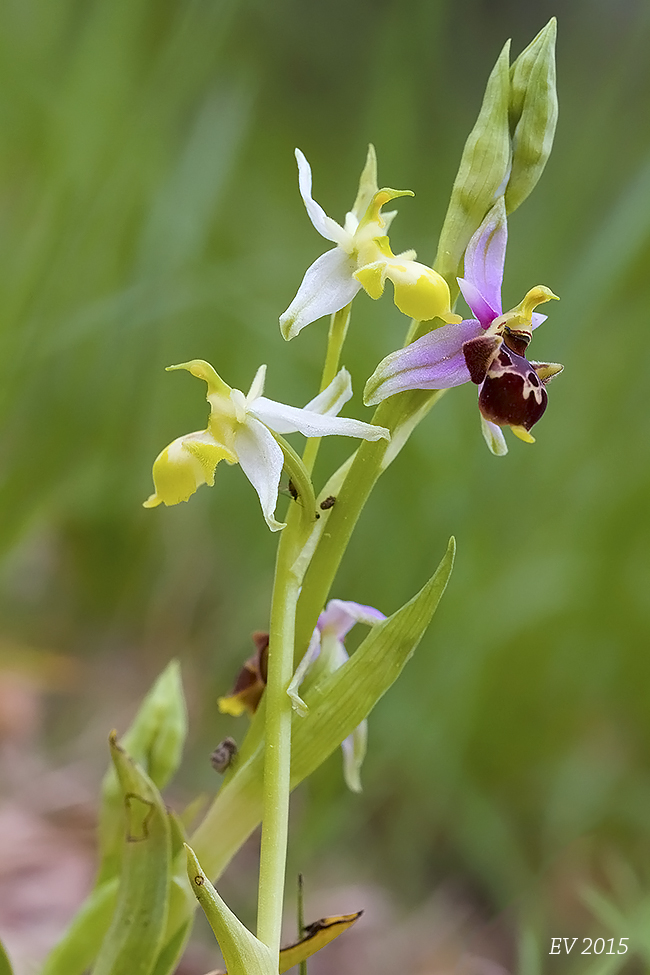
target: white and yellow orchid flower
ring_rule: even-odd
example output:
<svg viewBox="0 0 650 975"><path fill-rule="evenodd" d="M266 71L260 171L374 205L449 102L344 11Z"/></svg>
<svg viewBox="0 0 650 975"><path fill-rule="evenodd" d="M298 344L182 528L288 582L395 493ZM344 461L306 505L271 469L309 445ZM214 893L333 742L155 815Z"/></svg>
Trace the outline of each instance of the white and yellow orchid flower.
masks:
<svg viewBox="0 0 650 975"><path fill-rule="evenodd" d="M326 239L335 243L336 247L322 255L309 267L294 299L279 321L284 339L291 340L309 323L344 308L363 287L373 299L381 297L387 277L393 283L395 304L404 314L421 321L440 318L445 322L459 322L459 317L451 314L449 289L445 280L431 268L415 261L416 253L412 249L397 255L392 254L387 232L395 212L381 214L382 207L390 201L402 196L413 196L412 192L377 187L377 167L374 147L370 145L356 200L342 227L332 219L312 197L312 176L309 164L300 149L295 150L298 167L300 192L310 219L316 230Z"/></svg>
<svg viewBox="0 0 650 975"><path fill-rule="evenodd" d="M284 459L283 451L274 435L299 432L308 437L340 435L369 440L389 438L389 431L384 428L337 415L352 394L349 372L342 368L330 385L302 409L273 401L263 396L266 366L259 367L247 394L226 384L209 363L202 360L191 361L168 367L171 371L184 369L207 383L207 398L211 410L207 428L178 438L160 453L153 465L154 492L144 503L144 507L154 507L160 504L171 505L187 500L203 484L213 485L216 467L222 459L231 464L238 463L257 492L266 522L272 532L286 527L274 517Z"/></svg>

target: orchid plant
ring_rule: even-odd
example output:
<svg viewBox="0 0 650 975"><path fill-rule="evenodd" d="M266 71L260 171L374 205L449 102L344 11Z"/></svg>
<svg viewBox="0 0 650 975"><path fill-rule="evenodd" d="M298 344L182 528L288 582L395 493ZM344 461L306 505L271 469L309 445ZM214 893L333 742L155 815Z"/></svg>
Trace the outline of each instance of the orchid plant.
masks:
<svg viewBox="0 0 650 975"><path fill-rule="evenodd" d="M309 324L331 315L319 393L301 410L264 396L266 366L260 366L247 393L229 386L207 362L198 359L168 368L187 371L206 383L209 414L206 428L180 436L161 451L153 466L154 493L144 503L147 508L185 503L203 484L213 485L218 463L239 464L258 495L266 526L279 536L269 629L254 635L256 650L218 706L225 715L249 717L250 725L239 750L228 737L213 762L225 775L222 787L191 835L187 831L197 810L175 815L163 803L161 792L180 762L187 723L177 663L167 667L143 704L133 725L120 741L111 735L112 768L104 780L100 829L101 862L94 890L42 970L50 975L171 975L184 949L197 903L203 908L219 942L229 975L274 975L300 963L352 924L358 915L327 918L301 929L297 943L281 949L290 792L340 746L346 783L358 793L371 709L396 679L423 636L447 584L455 557L453 538L432 577L409 602L389 615L349 599L330 598L333 582L360 513L384 470L397 458L404 443L446 389L469 382L476 384L483 432L493 454L505 454L504 426L527 443L547 404L546 384L562 367L526 358L533 332L544 319L534 308L556 297L547 287L535 286L516 307L503 313L501 298L508 217L537 184L551 148L556 118L554 75L555 20L550 22L510 67L507 44L490 77L482 109L464 150L433 267L417 262L414 250L394 255L387 233L395 213L382 213L384 205L411 192L378 187L375 149L370 146L353 206L340 225L313 200L311 168L301 150L296 150L300 193L311 222L320 235L335 245L312 264L280 321L281 336L291 341ZM374 299L380 299L387 279L393 283L395 304L407 318L404 344L368 369L364 403L378 406L371 422L338 415L351 396L351 377L339 364L355 297L362 288ZM260 821L262 826L256 933L234 915L212 885ZM354 437L360 443L345 463L316 488L311 477L322 436ZM359 647L349 657L344 639L357 622L369 628ZM277 514L283 472L291 494L285 518ZM474 316L464 319L453 307L460 291ZM307 439L302 453L284 438L298 433ZM396 316L396 347L403 321Z"/></svg>

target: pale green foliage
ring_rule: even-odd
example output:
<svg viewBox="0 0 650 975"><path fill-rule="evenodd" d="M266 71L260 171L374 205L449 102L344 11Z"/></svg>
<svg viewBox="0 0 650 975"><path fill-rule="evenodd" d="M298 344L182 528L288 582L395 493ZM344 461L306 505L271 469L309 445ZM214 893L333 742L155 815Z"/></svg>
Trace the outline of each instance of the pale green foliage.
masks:
<svg viewBox="0 0 650 975"><path fill-rule="evenodd" d="M204 911L218 941L227 966L228 975L277 975L277 968L270 950L252 934L230 910L215 889L203 871L193 850L186 845L188 877L198 901Z"/></svg>
<svg viewBox="0 0 650 975"><path fill-rule="evenodd" d="M118 896L114 915L92 971L93 975L150 975L161 947L166 924L171 870L171 839L168 815L159 793L152 781L112 737L111 753L121 787L124 807L124 848Z"/></svg>

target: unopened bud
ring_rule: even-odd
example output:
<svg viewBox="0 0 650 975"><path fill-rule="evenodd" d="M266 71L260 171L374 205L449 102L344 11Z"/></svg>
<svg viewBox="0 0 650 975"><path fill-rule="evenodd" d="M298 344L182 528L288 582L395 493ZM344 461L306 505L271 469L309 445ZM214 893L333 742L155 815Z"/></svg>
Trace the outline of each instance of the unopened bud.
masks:
<svg viewBox="0 0 650 975"><path fill-rule="evenodd" d="M505 196L507 213L511 213L526 199L537 183L544 169L552 148L558 113L555 62L556 21L553 17L514 62L510 72L510 88L509 115L512 140L512 169Z"/></svg>
<svg viewBox="0 0 650 975"><path fill-rule="evenodd" d="M460 273L460 264L468 243L499 195L503 194L509 174L511 147L508 111L510 91L509 52L510 44L508 40L502 51L488 80L479 116L466 142L441 234L434 267L446 280L450 288L453 300L458 293L456 275Z"/></svg>

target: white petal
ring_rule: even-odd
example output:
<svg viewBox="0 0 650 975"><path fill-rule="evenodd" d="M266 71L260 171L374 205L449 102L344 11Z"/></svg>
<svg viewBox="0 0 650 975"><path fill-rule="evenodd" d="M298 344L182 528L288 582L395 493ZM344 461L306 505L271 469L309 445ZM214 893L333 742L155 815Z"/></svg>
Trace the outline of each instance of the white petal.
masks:
<svg viewBox="0 0 650 975"><path fill-rule="evenodd" d="M367 722L365 718L356 729L341 744L343 755L343 771L346 784L351 791L357 793L362 791L360 772L367 748Z"/></svg>
<svg viewBox="0 0 650 975"><path fill-rule="evenodd" d="M321 648L320 632L317 628L312 635L308 649L299 664L287 689L287 693L291 699L293 708L301 717L305 717L308 713L309 709L298 693L298 690L304 679L309 669L318 656Z"/></svg>
<svg viewBox="0 0 650 975"><path fill-rule="evenodd" d="M249 404L254 400L263 395L267 365L262 365L258 368L246 398L247 405Z"/></svg>
<svg viewBox="0 0 650 975"><path fill-rule="evenodd" d="M386 619L385 615L375 608L357 603L353 601L347 601L332 599L328 603L325 609L321 614L318 621L318 629L324 631L333 632L341 641L358 621L371 627Z"/></svg>
<svg viewBox="0 0 650 975"><path fill-rule="evenodd" d="M349 251L352 247L351 235L335 221L327 215L323 209L312 197L312 177L310 165L300 149L296 149L295 153L299 172L299 189L308 214L315 229L326 239L333 241Z"/></svg>
<svg viewBox="0 0 650 975"><path fill-rule="evenodd" d="M245 422L247 407L246 397L242 391L237 389L230 389L230 399L234 409L235 418L238 423L241 423Z"/></svg>
<svg viewBox="0 0 650 975"><path fill-rule="evenodd" d="M481 413L481 425L484 438L491 452L497 456L505 456L508 452L507 443L500 427L492 422L485 419Z"/></svg>
<svg viewBox="0 0 650 975"><path fill-rule="evenodd" d="M343 367L328 386L303 408L322 415L338 415L343 406L352 396L351 378L349 372Z"/></svg>
<svg viewBox="0 0 650 975"><path fill-rule="evenodd" d="M537 312L533 312L531 316L532 329L534 330L545 321L547 320L548 316Z"/></svg>
<svg viewBox="0 0 650 975"><path fill-rule="evenodd" d="M258 494L265 520L272 531L276 531L285 527L285 523L279 523L273 516L277 504L280 479L284 461L283 452L268 429L261 423L249 414L246 418L246 422L239 427L235 439L235 449L240 466Z"/></svg>
<svg viewBox="0 0 650 975"><path fill-rule="evenodd" d="M281 434L299 432L308 437L319 437L333 435L349 436L367 440L390 439L389 431L384 428L353 419L320 414L312 411L289 406L262 397L255 401L249 415L254 415L274 431Z"/></svg>
<svg viewBox="0 0 650 975"><path fill-rule="evenodd" d="M307 270L297 293L287 310L280 316L280 326L283 337L288 341L296 336L305 326L322 317L340 310L351 301L361 288L360 284L353 276L357 265L342 248L337 247L320 256Z"/></svg>

